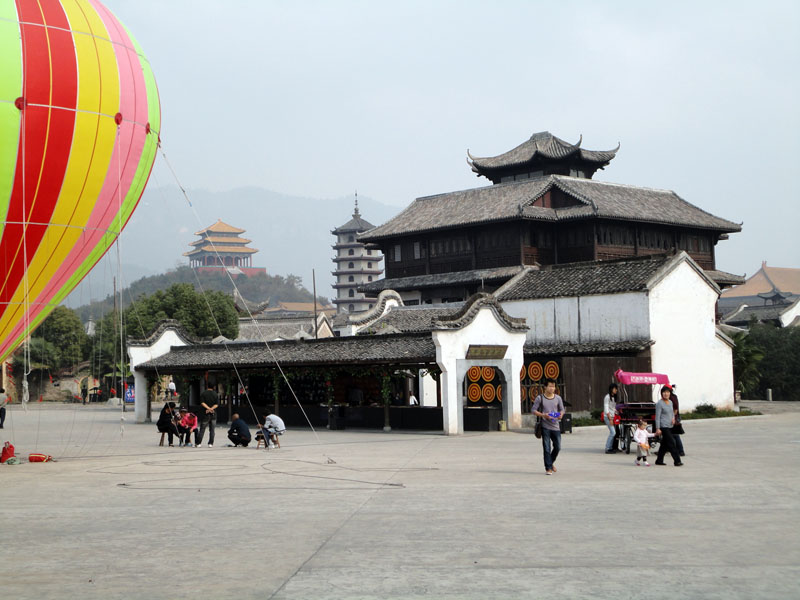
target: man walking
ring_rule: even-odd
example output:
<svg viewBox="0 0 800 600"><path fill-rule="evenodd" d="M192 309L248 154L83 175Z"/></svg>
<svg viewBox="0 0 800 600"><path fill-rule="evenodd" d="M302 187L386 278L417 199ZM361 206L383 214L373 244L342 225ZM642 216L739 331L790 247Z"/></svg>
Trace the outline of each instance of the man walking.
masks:
<svg viewBox="0 0 800 600"><path fill-rule="evenodd" d="M561 441L560 422L564 414L564 408L563 399L556 392L556 384L555 380L547 378L544 393L536 396L532 410L533 414L542 419L542 440L544 464L546 475L551 475L556 472L555 462L561 447Z"/></svg>
<svg viewBox="0 0 800 600"><path fill-rule="evenodd" d="M217 393L212 389L206 389L201 393L199 398L201 405L205 412L201 416L201 424L198 436L196 441L198 448L202 446L205 430L208 426L209 430L209 437L208 448L213 447L215 437L216 411L219 401Z"/></svg>

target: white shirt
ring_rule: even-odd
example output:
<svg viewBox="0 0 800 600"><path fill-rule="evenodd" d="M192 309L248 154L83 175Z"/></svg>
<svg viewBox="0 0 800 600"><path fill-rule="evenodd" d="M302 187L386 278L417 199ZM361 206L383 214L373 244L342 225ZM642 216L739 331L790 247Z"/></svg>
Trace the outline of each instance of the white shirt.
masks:
<svg viewBox="0 0 800 600"><path fill-rule="evenodd" d="M170 381L168 385L168 390L172 392L176 391L176 386L174 382L175 381Z"/></svg>
<svg viewBox="0 0 800 600"><path fill-rule="evenodd" d="M616 404L611 398L610 394L606 394L603 401L604 409L604 413L610 417L614 416L616 412L615 408Z"/></svg>
<svg viewBox="0 0 800 600"><path fill-rule="evenodd" d="M285 424L283 420L276 415L272 414L267 416L265 420L265 428L272 431L279 432L285 431Z"/></svg>
<svg viewBox="0 0 800 600"><path fill-rule="evenodd" d="M413 406L419 404L417 399L412 393L409 398L409 405Z"/></svg>
<svg viewBox="0 0 800 600"><path fill-rule="evenodd" d="M647 431L647 429L642 429L638 427L634 433L634 440L639 444L644 444L648 442L648 438L654 437L654 434Z"/></svg>

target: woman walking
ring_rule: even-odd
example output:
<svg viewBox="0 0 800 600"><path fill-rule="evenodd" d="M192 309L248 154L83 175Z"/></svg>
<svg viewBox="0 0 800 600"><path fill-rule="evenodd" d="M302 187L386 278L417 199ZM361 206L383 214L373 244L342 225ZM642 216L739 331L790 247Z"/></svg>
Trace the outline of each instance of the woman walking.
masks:
<svg viewBox="0 0 800 600"><path fill-rule="evenodd" d="M661 397L656 404L656 417L655 419L656 435L661 435L661 440L655 465L664 465L664 456L668 450L673 459L675 466L683 466L672 433L672 428L675 422L674 406L671 401L671 396L672 390L668 385L661 388Z"/></svg>
<svg viewBox="0 0 800 600"><path fill-rule="evenodd" d="M606 441L605 448L605 454L611 454L616 453L617 449L615 444L615 440L617 435L616 427L614 424L614 417L616 414L616 407L618 396L618 388L617 384L613 383L608 387L608 393L604 398L603 403L604 421L609 430L609 435Z"/></svg>

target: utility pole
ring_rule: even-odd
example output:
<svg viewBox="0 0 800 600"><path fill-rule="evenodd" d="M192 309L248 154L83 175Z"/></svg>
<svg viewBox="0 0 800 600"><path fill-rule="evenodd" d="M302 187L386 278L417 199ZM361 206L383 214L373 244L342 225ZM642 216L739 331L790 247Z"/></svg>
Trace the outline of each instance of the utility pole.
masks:
<svg viewBox="0 0 800 600"><path fill-rule="evenodd" d="M318 328L317 305L316 289L315 280L315 271L316 270L312 269L312 282L313 292L314 314L314 335L315 339L318 339Z"/></svg>

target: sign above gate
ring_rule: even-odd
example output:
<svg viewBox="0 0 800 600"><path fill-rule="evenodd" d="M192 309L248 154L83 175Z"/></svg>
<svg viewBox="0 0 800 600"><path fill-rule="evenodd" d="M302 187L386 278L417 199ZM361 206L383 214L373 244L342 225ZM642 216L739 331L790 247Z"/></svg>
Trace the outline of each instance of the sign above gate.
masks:
<svg viewBox="0 0 800 600"><path fill-rule="evenodd" d="M466 354L466 359L503 359L509 346L505 345L470 345Z"/></svg>

